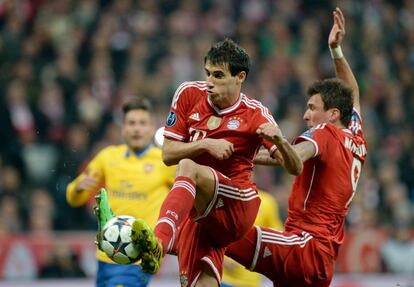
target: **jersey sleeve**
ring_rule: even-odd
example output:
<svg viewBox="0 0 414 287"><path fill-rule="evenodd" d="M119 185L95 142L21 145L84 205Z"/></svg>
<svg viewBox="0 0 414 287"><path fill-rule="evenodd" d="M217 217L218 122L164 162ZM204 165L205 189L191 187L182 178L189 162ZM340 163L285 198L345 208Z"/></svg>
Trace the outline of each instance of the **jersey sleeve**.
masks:
<svg viewBox="0 0 414 287"><path fill-rule="evenodd" d="M314 157L318 156L324 153L328 150L329 143L332 139L332 135L330 131L329 132L329 128L328 124L324 123L324 124L317 125L317 126L306 131L301 135L295 139L294 144L297 144L304 141L308 141L312 143L314 145L315 149L315 154L312 156Z"/></svg>
<svg viewBox="0 0 414 287"><path fill-rule="evenodd" d="M348 125L348 129L352 132L354 136L363 136L363 130L362 132L363 125L362 120L360 115L356 109L353 109L351 119Z"/></svg>
<svg viewBox="0 0 414 287"><path fill-rule="evenodd" d="M185 142L188 138L188 129L187 124L188 114L191 108L191 86L190 82L185 82L178 87L175 93L173 98L168 116L165 124L164 137L174 140L179 141Z"/></svg>
<svg viewBox="0 0 414 287"><path fill-rule="evenodd" d="M101 185L104 180L104 174L103 170L104 168L103 163L103 159L105 155L107 149L103 150L91 160L83 172L76 178L68 184L66 191L66 198L69 205L75 207L80 206L86 203L92 195ZM97 186L93 188L88 189L81 192L78 192L75 190L80 181L81 181L88 175L96 178L98 182Z"/></svg>

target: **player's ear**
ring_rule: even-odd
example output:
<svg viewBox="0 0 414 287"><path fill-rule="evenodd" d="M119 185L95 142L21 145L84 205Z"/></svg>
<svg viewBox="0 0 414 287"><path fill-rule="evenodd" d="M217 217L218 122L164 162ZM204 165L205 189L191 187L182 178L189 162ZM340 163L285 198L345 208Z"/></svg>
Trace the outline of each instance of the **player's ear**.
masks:
<svg viewBox="0 0 414 287"><path fill-rule="evenodd" d="M332 108L329 116L330 118L330 122L333 122L340 121L341 114L339 110L340 109L334 108Z"/></svg>
<svg viewBox="0 0 414 287"><path fill-rule="evenodd" d="M245 71L241 71L237 76L237 80L239 84L241 84L245 81L246 77L246 73Z"/></svg>

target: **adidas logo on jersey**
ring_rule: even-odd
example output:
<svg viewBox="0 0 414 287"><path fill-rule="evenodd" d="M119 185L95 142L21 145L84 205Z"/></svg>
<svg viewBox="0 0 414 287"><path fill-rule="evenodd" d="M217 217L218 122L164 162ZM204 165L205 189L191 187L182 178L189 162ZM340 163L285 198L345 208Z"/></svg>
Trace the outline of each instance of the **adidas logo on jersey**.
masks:
<svg viewBox="0 0 414 287"><path fill-rule="evenodd" d="M190 117L190 119L192 119L196 121L200 121L199 113L197 112L195 113L193 113Z"/></svg>
<svg viewBox="0 0 414 287"><path fill-rule="evenodd" d="M224 206L224 203L222 199L220 198L219 197L217 204L216 203L216 208L220 208L220 207Z"/></svg>
<svg viewBox="0 0 414 287"><path fill-rule="evenodd" d="M272 255L272 253L268 247L266 246L263 253L263 258L265 258Z"/></svg>

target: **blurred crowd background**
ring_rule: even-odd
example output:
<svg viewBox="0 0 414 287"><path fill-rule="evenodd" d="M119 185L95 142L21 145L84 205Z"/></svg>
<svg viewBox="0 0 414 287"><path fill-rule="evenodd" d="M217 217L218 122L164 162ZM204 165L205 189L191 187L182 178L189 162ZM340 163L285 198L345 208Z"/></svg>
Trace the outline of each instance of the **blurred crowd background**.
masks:
<svg viewBox="0 0 414 287"><path fill-rule="evenodd" d="M362 112L369 149L369 154L347 222L348 232L357 234L372 231L385 236L377 247L380 264L367 270L377 272L414 272L414 243L413 239L414 209L414 0L285 1L269 0L116 0L2 0L0 7L0 238L23 235L43 236L63 231L95 230L96 224L90 206L72 209L65 202L65 186L98 150L107 145L120 143L120 104L125 97L132 95L148 96L155 103L157 124L163 126L175 88L185 80L204 80L203 59L211 44L226 37L231 37L249 52L253 65L243 92L261 101L268 106L287 137L291 139L305 130L302 118L305 107L306 86L315 80L335 75L326 40L332 24L332 11L337 4L345 13L347 34L342 48L352 67L360 86ZM275 196L285 217L292 178L276 168L259 167L256 178L258 185ZM41 266L36 276L84 276L85 272L76 268L76 254L67 251L60 263L56 263L66 248L56 248L55 258L48 258L52 266ZM69 266L68 272L54 271L53 265ZM410 254L411 261L399 262L403 254Z"/></svg>

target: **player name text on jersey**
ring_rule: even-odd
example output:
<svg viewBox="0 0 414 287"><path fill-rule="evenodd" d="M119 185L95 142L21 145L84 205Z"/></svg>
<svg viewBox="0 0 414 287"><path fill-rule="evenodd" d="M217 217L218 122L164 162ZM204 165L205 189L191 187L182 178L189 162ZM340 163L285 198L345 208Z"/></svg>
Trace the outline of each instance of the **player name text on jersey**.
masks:
<svg viewBox="0 0 414 287"><path fill-rule="evenodd" d="M345 148L349 149L353 153L359 156L364 156L367 154L367 150L365 144L362 144L358 145L353 142L351 138L347 137L345 137L345 141L344 144Z"/></svg>

